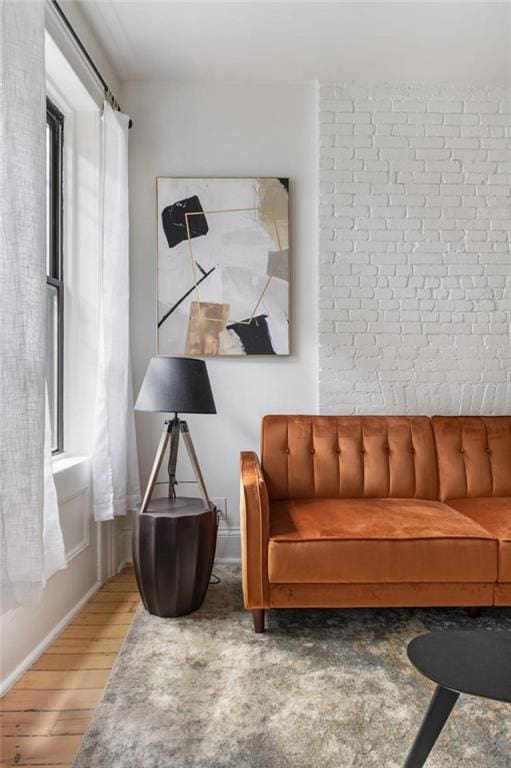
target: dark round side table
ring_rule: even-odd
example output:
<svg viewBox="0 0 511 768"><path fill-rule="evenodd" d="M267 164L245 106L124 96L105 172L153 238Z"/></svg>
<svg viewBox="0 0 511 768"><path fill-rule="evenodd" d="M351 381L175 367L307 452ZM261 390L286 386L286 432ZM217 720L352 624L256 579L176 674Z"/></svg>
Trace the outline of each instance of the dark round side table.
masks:
<svg viewBox="0 0 511 768"><path fill-rule="evenodd" d="M511 703L511 631L470 631L454 631L436 632L418 637L410 642L407 650L409 659L420 673L438 685L411 750L403 768L422 768L460 694L463 693L504 702Z"/></svg>
<svg viewBox="0 0 511 768"><path fill-rule="evenodd" d="M218 515L216 509L206 510L201 499L181 498L158 498L150 501L148 508L144 513L136 512L133 523L133 561L138 588L147 612L162 617L175 617L187 614L199 608L203 601L208 587L215 554Z"/></svg>

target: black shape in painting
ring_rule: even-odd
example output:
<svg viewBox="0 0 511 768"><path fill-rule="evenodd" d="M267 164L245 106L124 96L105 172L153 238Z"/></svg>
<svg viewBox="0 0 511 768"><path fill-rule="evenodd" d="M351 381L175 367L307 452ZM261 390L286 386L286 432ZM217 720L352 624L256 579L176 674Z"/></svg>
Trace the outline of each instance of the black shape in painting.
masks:
<svg viewBox="0 0 511 768"><path fill-rule="evenodd" d="M255 317L250 321L235 322L226 328L235 332L238 336L244 350L247 355L267 355L276 354L272 346L271 339L267 322L267 315L260 315Z"/></svg>
<svg viewBox="0 0 511 768"><path fill-rule="evenodd" d="M171 248L188 239L188 233L186 225L186 214L193 214L188 216L188 227L190 239L201 236L206 235L209 229L199 197L195 195L174 203L164 208L161 213L163 229L169 246Z"/></svg>
<svg viewBox="0 0 511 768"><path fill-rule="evenodd" d="M281 184L286 190L288 193L289 191L289 178L278 178L278 180Z"/></svg>

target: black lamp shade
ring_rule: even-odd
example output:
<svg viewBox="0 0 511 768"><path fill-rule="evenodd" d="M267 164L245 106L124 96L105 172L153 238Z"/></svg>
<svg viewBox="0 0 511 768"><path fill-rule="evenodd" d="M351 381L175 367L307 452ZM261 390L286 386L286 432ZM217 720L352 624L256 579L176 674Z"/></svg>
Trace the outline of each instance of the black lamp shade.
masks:
<svg viewBox="0 0 511 768"><path fill-rule="evenodd" d="M215 414L216 410L205 361L191 358L167 357L157 357L152 358L147 369L135 406L135 410L170 413L192 413Z"/></svg>

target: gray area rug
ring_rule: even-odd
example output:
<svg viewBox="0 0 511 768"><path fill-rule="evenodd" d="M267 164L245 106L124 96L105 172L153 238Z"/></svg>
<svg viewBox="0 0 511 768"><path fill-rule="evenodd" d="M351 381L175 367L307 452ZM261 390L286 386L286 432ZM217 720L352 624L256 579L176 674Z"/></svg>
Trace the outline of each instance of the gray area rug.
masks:
<svg viewBox="0 0 511 768"><path fill-rule="evenodd" d="M211 586L202 610L181 619L158 619L139 609L75 762L74 768L335 768L401 768L434 688L413 669L405 656L407 643L418 634L438 629L511 628L511 615L508 609L487 609L477 623L467 618L463 610L270 610L267 634L254 635L250 615L242 609L239 569L225 566L215 569L223 582ZM428 768L511 768L511 709L508 705L461 696L427 764Z"/></svg>

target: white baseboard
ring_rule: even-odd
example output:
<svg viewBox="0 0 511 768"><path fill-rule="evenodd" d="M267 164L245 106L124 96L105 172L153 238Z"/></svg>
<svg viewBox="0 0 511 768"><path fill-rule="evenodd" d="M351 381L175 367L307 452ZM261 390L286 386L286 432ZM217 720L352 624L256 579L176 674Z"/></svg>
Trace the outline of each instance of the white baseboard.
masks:
<svg viewBox="0 0 511 768"><path fill-rule="evenodd" d="M222 564L239 564L241 560L241 553L240 528L221 528L218 530L215 563Z"/></svg>
<svg viewBox="0 0 511 768"><path fill-rule="evenodd" d="M44 638L24 659L0 684L0 696L2 696L34 662L46 649L51 643L64 629L81 609L101 587L101 582L97 581L86 593L65 615L52 629Z"/></svg>

